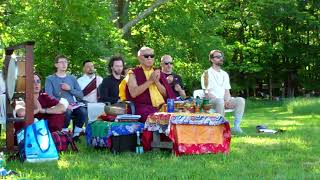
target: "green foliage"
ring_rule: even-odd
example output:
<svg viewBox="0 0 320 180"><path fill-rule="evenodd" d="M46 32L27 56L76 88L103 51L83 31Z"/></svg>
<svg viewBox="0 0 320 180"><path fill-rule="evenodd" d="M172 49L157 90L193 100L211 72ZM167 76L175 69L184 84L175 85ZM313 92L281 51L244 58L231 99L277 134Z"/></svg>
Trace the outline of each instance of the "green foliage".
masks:
<svg viewBox="0 0 320 180"><path fill-rule="evenodd" d="M127 66L131 67L137 65L136 52L143 46L148 46L155 49L157 66L162 55L170 53L176 62L175 71L181 74L189 93L200 86L200 76L203 71L211 66L208 62L208 52L213 49L219 49L225 52L225 64L223 68L228 71L235 91L254 89L264 83L283 84L287 91L286 95L290 96L302 89L308 90L320 89L319 86L314 86L320 79L319 69L320 65L319 58L320 10L318 1L284 0L269 0L247 1L222 0L196 1L185 0L179 1L169 1L156 9L149 15L143 18L124 37L120 29L119 23L123 25L137 17L155 2L154 0L130 1L127 10L121 1L101 0L59 1L29 0L25 1L10 0L0 2L0 48L27 40L36 40L35 54L36 62L36 67L42 76L46 76L54 71L52 64L55 56L61 53L65 54L70 58L71 64L70 71L77 75L81 74L81 61L89 58L95 61L99 73L104 76L105 72L106 61L111 55L120 54L125 57ZM111 7L115 7L118 12L114 12Z"/></svg>
<svg viewBox="0 0 320 180"><path fill-rule="evenodd" d="M55 71L53 64L54 57L59 54L64 54L69 57L70 62L69 69L73 74L80 75L82 71L82 62L87 59L91 59L96 62L99 73L105 76L105 71L106 63L104 59L111 56L116 53L128 55L130 56L129 49L126 42L122 39L121 34L113 25L109 20L108 5L108 1L27 1L11 1L8 9L9 32L11 38L6 40L6 44L12 44L28 40L36 40L35 55L35 60L36 68L42 76L47 76Z"/></svg>

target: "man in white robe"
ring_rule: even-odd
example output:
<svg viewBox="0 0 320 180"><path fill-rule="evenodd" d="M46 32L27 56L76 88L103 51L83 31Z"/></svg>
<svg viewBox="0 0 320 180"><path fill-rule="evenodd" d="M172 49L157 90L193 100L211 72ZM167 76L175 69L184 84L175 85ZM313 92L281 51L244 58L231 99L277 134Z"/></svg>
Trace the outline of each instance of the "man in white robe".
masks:
<svg viewBox="0 0 320 180"><path fill-rule="evenodd" d="M83 62L83 71L84 73L82 77L78 78L78 80L77 80L84 95L83 100L90 103L96 103L97 101L98 94L97 89L102 82L103 78L95 74L95 71L93 62L89 60L87 60Z"/></svg>

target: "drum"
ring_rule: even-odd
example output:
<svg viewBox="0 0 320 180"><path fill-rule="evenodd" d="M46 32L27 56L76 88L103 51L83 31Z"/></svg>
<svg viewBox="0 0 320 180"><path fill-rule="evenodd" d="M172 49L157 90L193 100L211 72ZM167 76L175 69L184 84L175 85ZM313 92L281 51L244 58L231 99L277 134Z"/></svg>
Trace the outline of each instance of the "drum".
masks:
<svg viewBox="0 0 320 180"><path fill-rule="evenodd" d="M12 57L8 65L6 82L7 86L7 91L9 99L12 99L15 92L16 93L21 93L25 92L25 61L19 60L18 62L17 58Z"/></svg>

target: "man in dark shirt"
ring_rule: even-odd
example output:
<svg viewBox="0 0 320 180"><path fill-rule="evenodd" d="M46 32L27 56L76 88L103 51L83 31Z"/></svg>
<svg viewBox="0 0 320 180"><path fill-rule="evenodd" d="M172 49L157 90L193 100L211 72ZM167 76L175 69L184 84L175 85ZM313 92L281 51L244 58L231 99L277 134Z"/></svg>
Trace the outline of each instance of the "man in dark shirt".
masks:
<svg viewBox="0 0 320 180"><path fill-rule="evenodd" d="M163 55L161 59L161 63L162 71L166 76L168 82L174 92L176 96L181 98L184 99L186 98L186 94L182 84L182 80L180 76L172 72L173 70L173 61L171 56L169 55Z"/></svg>
<svg viewBox="0 0 320 180"><path fill-rule="evenodd" d="M99 87L99 90L100 96L98 100L100 102L109 102L112 104L118 102L119 98L119 85L122 80L123 80L124 66L124 61L122 57L120 56L115 56L110 59L110 60L108 67L110 75L107 77L103 79L102 83Z"/></svg>

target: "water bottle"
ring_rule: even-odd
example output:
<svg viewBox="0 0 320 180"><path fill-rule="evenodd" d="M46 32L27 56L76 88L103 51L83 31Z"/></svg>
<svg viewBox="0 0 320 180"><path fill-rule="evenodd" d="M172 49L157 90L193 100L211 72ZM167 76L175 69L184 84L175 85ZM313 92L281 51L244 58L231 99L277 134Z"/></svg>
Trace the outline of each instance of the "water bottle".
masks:
<svg viewBox="0 0 320 180"><path fill-rule="evenodd" d="M144 151L142 145L141 147L140 138L140 132L139 131L135 132L137 133L137 140L136 153L138 154L142 154Z"/></svg>
<svg viewBox="0 0 320 180"><path fill-rule="evenodd" d="M172 113L174 112L174 99L167 99L167 112Z"/></svg>
<svg viewBox="0 0 320 180"><path fill-rule="evenodd" d="M201 106L201 99L198 95L196 98L196 106Z"/></svg>

